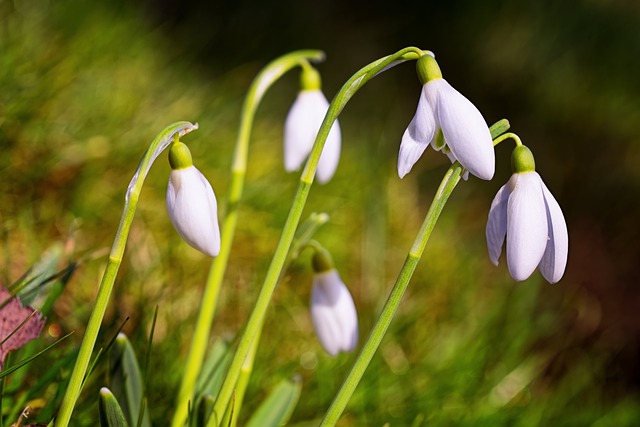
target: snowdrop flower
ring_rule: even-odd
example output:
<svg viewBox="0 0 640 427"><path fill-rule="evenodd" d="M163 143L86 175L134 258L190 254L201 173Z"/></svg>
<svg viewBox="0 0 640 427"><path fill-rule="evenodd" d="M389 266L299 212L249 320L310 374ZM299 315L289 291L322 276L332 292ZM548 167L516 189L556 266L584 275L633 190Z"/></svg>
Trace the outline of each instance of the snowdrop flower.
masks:
<svg viewBox="0 0 640 427"><path fill-rule="evenodd" d="M566 223L561 208L536 171L532 153L526 146L520 145L513 151L512 162L514 172L509 182L500 188L491 205L486 230L487 244L491 261L497 266L506 235L506 251L507 263L510 274L516 281L524 281L534 272L537 266L545 279L551 283L557 283L562 277L566 267L568 251L568 233Z"/></svg>
<svg viewBox="0 0 640 427"><path fill-rule="evenodd" d="M217 204L214 192L210 184L198 169L193 166L191 155L186 145L180 142L174 142L169 153L169 160L172 168L167 189L167 210L172 223L179 235L192 247L209 256L217 256L220 249L220 235L217 216Z"/></svg>
<svg viewBox="0 0 640 427"><path fill-rule="evenodd" d="M298 171L311 152L316 137L329 106L329 103L321 90L321 85L319 73L308 65L303 70L300 84L302 88L287 115L284 132L284 157L285 169L289 172ZM339 161L341 146L341 133L338 121L335 121L331 128L320 157L316 174L319 183L327 183L335 173Z"/></svg>
<svg viewBox="0 0 640 427"><path fill-rule="evenodd" d="M478 109L443 78L437 62L430 54L421 57L417 62L417 71L423 86L416 113L403 135L398 160L398 173L401 179L409 172L430 144L438 151L444 147L434 143L440 129L452 160L457 160L467 171L481 179L489 180L493 177L495 166L493 143L488 126Z"/></svg>
<svg viewBox="0 0 640 427"><path fill-rule="evenodd" d="M332 356L336 356L340 352L352 352L358 344L358 322L356 309L352 296L333 265L329 255L325 250L317 250L313 257L313 266L315 273L311 295L311 317L314 328L321 344L327 353Z"/></svg>

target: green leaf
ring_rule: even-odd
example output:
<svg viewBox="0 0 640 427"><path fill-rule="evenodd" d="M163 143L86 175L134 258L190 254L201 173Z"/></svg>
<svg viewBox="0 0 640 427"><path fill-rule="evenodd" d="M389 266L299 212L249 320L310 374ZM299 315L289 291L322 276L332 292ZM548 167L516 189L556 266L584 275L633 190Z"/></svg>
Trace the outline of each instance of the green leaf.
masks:
<svg viewBox="0 0 640 427"><path fill-rule="evenodd" d="M99 409L100 425L103 427L130 427L118 402L118 401L108 388L104 387L100 390Z"/></svg>
<svg viewBox="0 0 640 427"><path fill-rule="evenodd" d="M196 392L197 396L203 396L208 394L216 396L220 388L230 361L231 355L229 345L225 340L219 339L215 343L210 351L208 356L204 364L200 375L196 383Z"/></svg>
<svg viewBox="0 0 640 427"><path fill-rule="evenodd" d="M64 252L64 247L62 243L58 242L51 246L43 253L38 261L32 266L30 270L21 280L19 294L23 304L33 306L37 309L42 305L48 294L49 289L45 289L44 285L50 282L52 277L56 276L58 266L63 258Z"/></svg>
<svg viewBox="0 0 640 427"><path fill-rule="evenodd" d="M0 371L0 379L4 378L25 365L29 363L49 350L71 335L74 332L71 332L56 341L42 350L33 355L26 358L20 361L15 364Z"/></svg>
<svg viewBox="0 0 640 427"><path fill-rule="evenodd" d="M296 377L292 380L282 380L269 395L252 416L246 426L249 427L275 427L284 425L289 419L294 410L299 398L301 390L301 381L299 377Z"/></svg>
<svg viewBox="0 0 640 427"><path fill-rule="evenodd" d="M138 422L143 405L144 393L144 385L139 364L132 346L124 333L119 333L110 352L110 376L113 392L120 402L124 402L123 410L129 423L134 426L138 425ZM145 411L141 419L141 426L146 427L151 426L147 410Z"/></svg>
<svg viewBox="0 0 640 427"><path fill-rule="evenodd" d="M201 398L197 408L195 420L195 427L205 427L210 416L213 410L215 400L212 395L206 394Z"/></svg>

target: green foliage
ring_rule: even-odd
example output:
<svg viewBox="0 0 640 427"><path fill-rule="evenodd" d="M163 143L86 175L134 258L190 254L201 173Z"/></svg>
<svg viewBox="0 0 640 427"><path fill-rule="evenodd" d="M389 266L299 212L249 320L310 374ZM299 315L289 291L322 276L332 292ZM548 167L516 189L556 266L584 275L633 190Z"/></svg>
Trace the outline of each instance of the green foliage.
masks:
<svg viewBox="0 0 640 427"><path fill-rule="evenodd" d="M114 395L108 388L104 387L100 392L99 404L100 424L103 427L130 427L118 401Z"/></svg>
<svg viewBox="0 0 640 427"><path fill-rule="evenodd" d="M204 417L204 413L208 414L212 411L211 400L218 394L228 367L231 361L232 353L228 343L218 338L212 346L206 358L200 375L196 383L196 394L194 397L194 403L195 413L190 417L196 426L205 425L208 417Z"/></svg>
<svg viewBox="0 0 640 427"><path fill-rule="evenodd" d="M131 426L136 426L148 427L151 425L149 419L148 410L145 406L146 401L143 376L136 355L130 342L124 333L119 333L110 352L110 366L109 373L111 390L113 390L113 394L118 400L124 404L123 411Z"/></svg>
<svg viewBox="0 0 640 427"><path fill-rule="evenodd" d="M286 424L294 410L300 396L302 387L299 377L292 380L283 380L272 390L265 400L252 415L247 423L247 427L278 427Z"/></svg>

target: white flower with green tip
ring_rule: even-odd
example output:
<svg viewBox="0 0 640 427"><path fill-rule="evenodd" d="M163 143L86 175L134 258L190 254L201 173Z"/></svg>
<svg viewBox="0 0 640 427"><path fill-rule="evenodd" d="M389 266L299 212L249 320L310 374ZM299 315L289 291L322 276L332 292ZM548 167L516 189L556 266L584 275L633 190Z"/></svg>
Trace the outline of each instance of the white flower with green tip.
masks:
<svg viewBox="0 0 640 427"><path fill-rule="evenodd" d="M182 142L175 142L172 146L169 154L169 158L172 168L167 189L167 210L173 226L184 241L194 248L205 254L213 257L217 256L220 250L220 235L217 214L217 202L213 189L207 180L198 169L193 166L188 148Z"/></svg>
<svg viewBox="0 0 640 427"><path fill-rule="evenodd" d="M557 283L562 277L566 267L568 252L568 232L564 216L559 205L536 171L533 156L526 146L518 146L514 151L513 158L514 172L508 183L501 187L492 202L486 228L487 244L491 261L497 266L506 236L506 255L508 268L511 276L518 281L526 280L538 267L544 278L551 283Z"/></svg>
<svg viewBox="0 0 640 427"><path fill-rule="evenodd" d="M417 70L423 86L416 113L403 135L398 160L398 173L401 179L409 172L429 145L439 151L442 147L435 144L437 134L440 129L450 153L450 158L457 160L467 171L481 179L490 180L493 176L495 168L495 159L492 138L487 124L480 112L470 101L443 79L439 68L434 58L428 54L418 59Z"/></svg>
<svg viewBox="0 0 640 427"><path fill-rule="evenodd" d="M299 170L310 154L317 135L329 107L329 103L320 88L320 82L318 72L311 69L303 71L302 82L302 88L288 113L285 123L284 134L284 158L285 170L289 172ZM335 173L339 162L341 147L341 133L338 120L332 126L323 148L318 164L316 175L319 183L327 183Z"/></svg>
<svg viewBox="0 0 640 427"><path fill-rule="evenodd" d="M318 338L325 351L331 356L335 356L341 352L352 352L358 344L358 321L356 309L353 299L348 289L333 266L327 253L316 252L313 261L315 273L313 281L311 296L311 319Z"/></svg>

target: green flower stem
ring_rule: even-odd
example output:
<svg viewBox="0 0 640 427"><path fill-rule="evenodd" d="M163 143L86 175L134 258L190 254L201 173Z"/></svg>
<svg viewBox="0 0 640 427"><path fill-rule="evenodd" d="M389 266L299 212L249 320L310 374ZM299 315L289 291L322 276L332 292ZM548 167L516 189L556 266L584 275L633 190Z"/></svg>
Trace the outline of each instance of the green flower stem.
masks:
<svg viewBox="0 0 640 427"><path fill-rule="evenodd" d="M494 146L496 146L503 141L510 138L515 142L516 146L521 146L523 145L520 139L516 134L511 132L507 132L499 136L498 138L494 139Z"/></svg>
<svg viewBox="0 0 640 427"><path fill-rule="evenodd" d="M197 125L186 122L177 122L167 127L157 135L143 157L135 174L130 183L126 194L124 210L109 257L108 263L98 290L95 304L86 328L85 334L59 411L54 424L59 427L66 427L69 423L74 407L79 396L99 331L114 285L116 276L122 260L129 232L135 213L140 193L147 174L153 162L157 157L170 143L174 135L179 137L197 129Z"/></svg>
<svg viewBox="0 0 640 427"><path fill-rule="evenodd" d="M232 166L232 174L228 194L226 213L222 223L220 252L211 265L202 299L202 305L200 309L182 379L171 427L179 427L184 425L189 409L189 402L193 400L195 384L203 363L209 339L211 327L216 309L218 296L227 265L238 218L238 204L242 194L246 172L248 149L252 126L256 111L266 91L284 74L295 67L308 65L308 61L320 61L324 59L324 52L316 50L301 50L284 55L269 63L253 80L243 105L241 120Z"/></svg>
<svg viewBox="0 0 640 427"><path fill-rule="evenodd" d="M428 212L389 296L378 319L345 380L322 421L321 426L331 426L335 425L351 397L377 349L388 328L395 314L417 265L424 251L426 245L440 214L450 195L465 171L456 161L446 173L440 185ZM502 119L490 127L490 132L495 145L507 137L512 137L510 133L505 133L510 127L508 120Z"/></svg>
<svg viewBox="0 0 640 427"><path fill-rule="evenodd" d="M291 244L311 187L321 152L331 127L346 104L350 99L363 85L380 72L402 61L419 58L425 53L414 46L400 50L394 54L378 60L366 66L357 72L346 82L330 104L328 111L319 130L310 155L300 179L299 185L277 246L255 305L246 325L246 327L215 403L213 412L208 422L207 427L219 426L232 396L245 359L249 353L252 343L262 326L266 312L288 254Z"/></svg>
<svg viewBox="0 0 640 427"><path fill-rule="evenodd" d="M252 343L248 354L244 361L236 384L234 401L233 405L228 405L224 421L222 424L224 426L235 427L242 407L246 390L252 371L261 334L261 330L259 330Z"/></svg>
<svg viewBox="0 0 640 427"><path fill-rule="evenodd" d="M340 417L384 336L396 312L426 245L440 214L450 195L460 179L462 171L461 166L456 162L450 168L445 175L437 191L433 201L389 296L378 319L346 378L319 426L334 426Z"/></svg>

